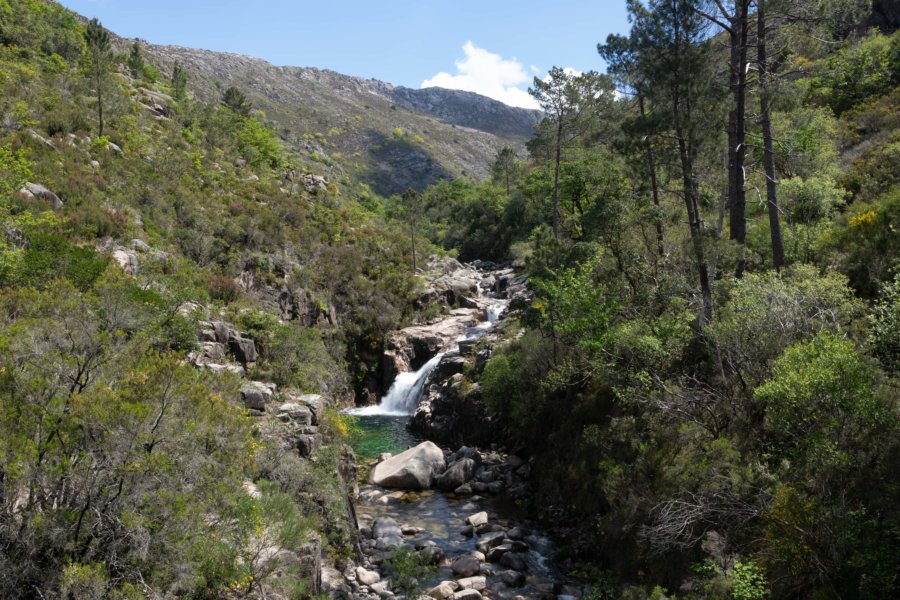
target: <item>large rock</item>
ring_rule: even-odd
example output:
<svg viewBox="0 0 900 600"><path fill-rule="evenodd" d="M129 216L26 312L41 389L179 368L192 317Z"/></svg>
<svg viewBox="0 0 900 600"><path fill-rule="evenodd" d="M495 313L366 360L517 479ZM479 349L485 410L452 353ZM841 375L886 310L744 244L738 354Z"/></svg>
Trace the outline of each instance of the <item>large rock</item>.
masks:
<svg viewBox="0 0 900 600"><path fill-rule="evenodd" d="M235 327L232 323L221 321L211 321L210 323L215 335L215 341L225 344L229 342L230 338L237 335Z"/></svg>
<svg viewBox="0 0 900 600"><path fill-rule="evenodd" d="M380 517L374 521L372 528L372 538L377 541L381 540L384 546L388 548L392 548L397 547L403 544L403 537L402 532L396 521L392 518L388 517Z"/></svg>
<svg viewBox="0 0 900 600"><path fill-rule="evenodd" d="M258 355L254 341L250 338L246 338L237 333L233 333L228 340L228 344L229 348L239 362L246 366L247 364L256 362Z"/></svg>
<svg viewBox="0 0 900 600"><path fill-rule="evenodd" d="M64 205L63 201L52 191L43 185L29 182L28 181L19 193L26 198L37 198L46 202L47 202L56 209L62 209Z"/></svg>
<svg viewBox="0 0 900 600"><path fill-rule="evenodd" d="M497 441L498 425L492 418L486 408L479 385L468 382L461 372L456 372L444 377L449 372L439 364L426 381L424 396L418 405L409 423L410 430L423 437L447 445L471 444L485 447ZM445 356L441 362L456 359L450 356Z"/></svg>
<svg viewBox="0 0 900 600"><path fill-rule="evenodd" d="M240 392L242 401L248 408L258 411L264 411L267 405L272 399L274 395L274 384L259 382L248 382L241 387Z"/></svg>
<svg viewBox="0 0 900 600"><path fill-rule="evenodd" d="M298 397L291 396L292 400L306 406L312 412L312 425L320 425L324 412L328 405L327 399L317 394L304 394Z"/></svg>
<svg viewBox="0 0 900 600"><path fill-rule="evenodd" d="M454 490L471 480L478 466L477 462L470 458L463 458L451 464L437 480L437 487L443 490L449 491Z"/></svg>
<svg viewBox="0 0 900 600"><path fill-rule="evenodd" d="M437 600L443 600L450 597L459 589L459 585L454 581L446 580L448 581L443 581L428 592L428 596Z"/></svg>
<svg viewBox="0 0 900 600"><path fill-rule="evenodd" d="M139 267L137 255L132 251L126 249L118 248L111 253L112 258L124 272L130 275L137 275Z"/></svg>
<svg viewBox="0 0 900 600"><path fill-rule="evenodd" d="M465 520L465 522L470 525L477 528L484 525L488 523L488 512L482 511L469 516Z"/></svg>
<svg viewBox="0 0 900 600"><path fill-rule="evenodd" d="M473 577L461 578L456 581L462 590L471 589L482 591L486 588L486 576L471 576Z"/></svg>
<svg viewBox="0 0 900 600"><path fill-rule="evenodd" d="M307 406L297 403L292 402L283 404L279 407L277 417L284 422L291 422L300 425L312 425L312 412Z"/></svg>
<svg viewBox="0 0 900 600"><path fill-rule="evenodd" d="M363 585L370 586L382 580L379 573L375 571L370 571L360 566L356 570L356 577L358 582Z"/></svg>
<svg viewBox="0 0 900 600"><path fill-rule="evenodd" d="M456 559L451 565L451 569L456 576L464 578L471 577L477 574L480 569L480 562L476 557L469 555L465 555Z"/></svg>
<svg viewBox="0 0 900 600"><path fill-rule="evenodd" d="M424 442L417 446L390 458L378 464L372 471L372 482L383 487L405 489L426 489L430 487L435 479L445 468L445 461L443 453L438 446L431 442Z"/></svg>
<svg viewBox="0 0 900 600"><path fill-rule="evenodd" d="M296 447L300 455L307 458L313 455L322 437L317 433L302 433L296 437Z"/></svg>
<svg viewBox="0 0 900 600"><path fill-rule="evenodd" d="M499 561L502 566L518 571L527 571L528 569L524 553L519 553L509 552L504 554L503 554Z"/></svg>
<svg viewBox="0 0 900 600"><path fill-rule="evenodd" d="M521 572L513 570L508 570L500 573L500 579L507 587L521 587L526 582L526 576Z"/></svg>

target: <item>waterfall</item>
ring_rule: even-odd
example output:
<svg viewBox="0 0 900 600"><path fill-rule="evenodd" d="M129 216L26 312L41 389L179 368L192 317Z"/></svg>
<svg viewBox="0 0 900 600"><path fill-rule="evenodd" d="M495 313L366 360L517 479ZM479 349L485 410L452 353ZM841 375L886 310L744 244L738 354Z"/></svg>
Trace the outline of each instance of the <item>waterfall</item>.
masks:
<svg viewBox="0 0 900 600"><path fill-rule="evenodd" d="M497 304L493 305L487 307L485 311L485 315L487 322L492 324L497 322L499 319L501 314L506 307L505 303L501 304Z"/></svg>
<svg viewBox="0 0 900 600"><path fill-rule="evenodd" d="M508 303L503 300L493 299L484 309L484 315L485 321L464 331L457 339L455 344L446 351L436 355L415 372L406 372L398 374L387 394L382 397L379 404L347 410L348 414L360 416L408 416L413 414L422 398L426 381L431 372L435 369L447 352L458 352L459 348L458 344L478 339L484 335L494 327Z"/></svg>
<svg viewBox="0 0 900 600"><path fill-rule="evenodd" d="M387 394L383 397L378 405L373 405L350 410L348 414L363 416L379 415L396 416L407 416L413 414L420 401L426 381L429 375L439 363L444 354L440 352L417 371L413 372L406 372L398 374Z"/></svg>

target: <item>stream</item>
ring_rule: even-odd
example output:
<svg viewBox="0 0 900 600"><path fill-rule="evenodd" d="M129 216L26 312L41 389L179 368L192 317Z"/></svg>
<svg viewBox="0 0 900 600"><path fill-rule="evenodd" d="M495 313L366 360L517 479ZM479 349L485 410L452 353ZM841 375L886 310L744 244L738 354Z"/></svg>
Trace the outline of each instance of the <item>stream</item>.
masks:
<svg viewBox="0 0 900 600"><path fill-rule="evenodd" d="M503 494L492 495L482 494L461 495L436 489L412 491L386 489L370 483L363 483L357 499L356 510L363 537L364 564L377 573L384 541L374 539L373 531L383 519L396 524L403 533L402 544L420 549L430 546L439 548L442 558L425 581L419 582L422 592L432 591L432 596L464 599L491 598L568 598L567 594L581 595L572 588L560 585L560 574L554 570L552 560L553 548L549 539L525 519L523 509ZM352 444L361 464L372 465L386 453L395 455L425 441L409 431L406 425L425 393L428 377L443 359L459 354L459 344L477 340L492 330L507 307L508 301L490 297L484 310L483 321L464 329L453 346L437 354L416 371L400 373L379 404L348 410L357 420ZM378 583L363 586L351 574L349 582L354 591L353 598L390 597L390 592ZM496 549L487 545L492 535L495 539L492 545L513 544L522 560L510 567L509 561L498 564ZM462 577L453 561L463 556L476 556L475 577ZM507 460L518 459L493 452L483 452L484 468L500 466L507 470ZM486 511L488 523L474 530L465 526L467 517ZM444 597L436 589L449 583L457 588Z"/></svg>

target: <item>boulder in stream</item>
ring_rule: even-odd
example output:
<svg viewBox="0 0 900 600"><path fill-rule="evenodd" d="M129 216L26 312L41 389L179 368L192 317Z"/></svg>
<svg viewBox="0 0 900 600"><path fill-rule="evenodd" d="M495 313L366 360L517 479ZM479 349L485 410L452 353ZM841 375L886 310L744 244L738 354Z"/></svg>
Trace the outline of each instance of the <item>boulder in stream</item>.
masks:
<svg viewBox="0 0 900 600"><path fill-rule="evenodd" d="M394 519L389 517L380 517L374 521L372 529L372 538L377 541L381 540L384 547L391 548L400 546L403 542L402 532Z"/></svg>
<svg viewBox="0 0 900 600"><path fill-rule="evenodd" d="M456 489L468 482L473 476L479 464L473 458L463 458L451 464L437 480L437 485L440 489L448 491Z"/></svg>
<svg viewBox="0 0 900 600"><path fill-rule="evenodd" d="M442 450L432 442L427 441L388 459L376 465L372 472L372 482L383 487L416 490L429 488L437 477L445 468L445 460Z"/></svg>
<svg viewBox="0 0 900 600"><path fill-rule="evenodd" d="M459 577L467 578L477 574L480 569L480 562L476 557L469 555L465 555L458 558L452 563L451 568L454 574Z"/></svg>

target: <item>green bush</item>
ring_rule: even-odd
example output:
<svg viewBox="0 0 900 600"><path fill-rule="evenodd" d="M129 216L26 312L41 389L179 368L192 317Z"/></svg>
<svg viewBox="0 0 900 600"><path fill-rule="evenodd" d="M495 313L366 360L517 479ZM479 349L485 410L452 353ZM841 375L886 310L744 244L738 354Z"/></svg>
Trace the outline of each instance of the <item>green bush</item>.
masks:
<svg viewBox="0 0 900 600"><path fill-rule="evenodd" d="M58 234L47 233L30 235L28 246L22 253L11 280L4 282L5 285L44 287L55 279L67 279L81 290L88 290L106 269L109 263L108 258L96 252L93 248L77 246Z"/></svg>
<svg viewBox="0 0 900 600"><path fill-rule="evenodd" d="M900 369L900 273L898 273L892 282L888 282L883 285L879 299L873 309L870 319L871 328L870 339L874 354L880 359L883 366L889 371L896 374Z"/></svg>
<svg viewBox="0 0 900 600"><path fill-rule="evenodd" d="M769 596L768 581L764 573L760 567L752 562L744 562L736 561L729 575L732 581L731 596L734 600L763 600Z"/></svg>

